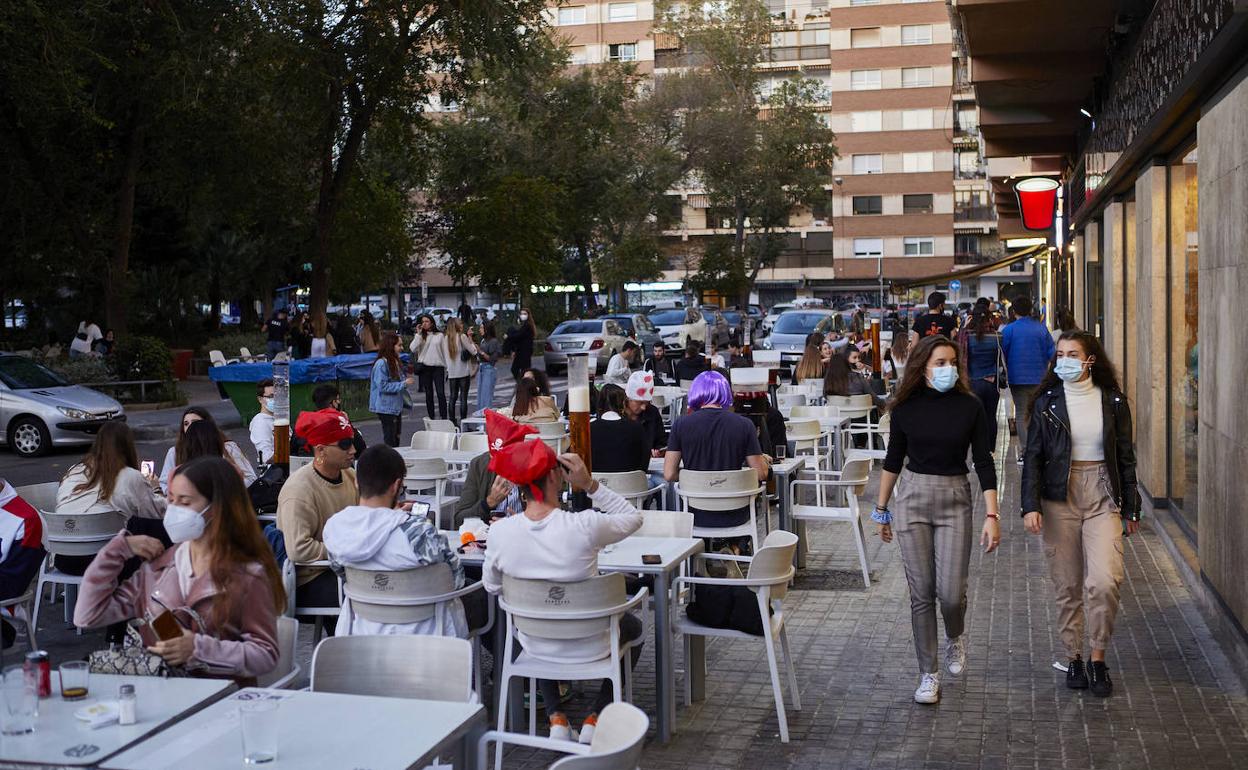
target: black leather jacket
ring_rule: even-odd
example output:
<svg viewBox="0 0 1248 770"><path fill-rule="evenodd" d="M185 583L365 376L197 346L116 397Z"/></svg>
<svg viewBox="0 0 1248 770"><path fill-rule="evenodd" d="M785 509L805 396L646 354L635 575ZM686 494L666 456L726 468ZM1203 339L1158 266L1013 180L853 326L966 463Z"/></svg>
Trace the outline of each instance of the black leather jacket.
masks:
<svg viewBox="0 0 1248 770"><path fill-rule="evenodd" d="M1041 510L1040 500L1065 501L1071 464L1071 440L1064 388L1059 383L1037 394L1027 434L1022 480L1021 513ZM1140 517L1140 501L1137 483L1132 421L1129 404L1120 392L1103 392L1103 428L1105 460L1115 500L1124 519L1138 521Z"/></svg>

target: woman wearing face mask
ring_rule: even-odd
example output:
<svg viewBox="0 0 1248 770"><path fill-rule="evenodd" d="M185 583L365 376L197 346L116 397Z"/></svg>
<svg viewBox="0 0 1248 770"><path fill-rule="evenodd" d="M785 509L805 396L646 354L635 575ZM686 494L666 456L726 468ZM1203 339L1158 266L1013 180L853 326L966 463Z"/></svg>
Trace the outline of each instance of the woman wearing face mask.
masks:
<svg viewBox="0 0 1248 770"><path fill-rule="evenodd" d="M524 371L531 367L533 344L536 334L536 328L528 308L520 308L517 325L508 330L504 341L503 354L513 353L511 372L515 381L519 381Z"/></svg>
<svg viewBox="0 0 1248 770"><path fill-rule="evenodd" d="M1140 515L1130 408L1099 339L1084 331L1066 331L1059 336L1055 360L1036 390L1024 456L1021 505L1026 529L1033 534L1042 533L1056 595L1061 638L1068 655L1067 686L1072 689L1088 689L1103 698L1113 692L1105 657L1119 603L1119 588L1124 576L1122 537L1138 531ZM1082 657L1085 620L1089 631L1091 654L1086 669Z"/></svg>
<svg viewBox="0 0 1248 770"><path fill-rule="evenodd" d="M193 675L234 678L245 684L275 668L278 659L276 619L287 604L279 571L238 474L227 460L203 457L177 469L170 483L169 502L163 522L174 547L167 549L156 539L121 531L97 555L84 576L74 615L75 626L92 628L136 618L153 619L168 609L183 628L182 636L161 642L147 629L141 631L148 650ZM136 556L145 562L133 576L118 585L118 577L127 560Z"/></svg>
<svg viewBox="0 0 1248 770"><path fill-rule="evenodd" d="M929 705L939 701L940 683L936 611L938 602L946 633L945 661L948 672L957 677L966 667L965 627L967 578L973 539L973 498L965 460L969 448L987 508L980 539L986 553L996 549L1000 541L997 481L989 440L988 419L978 399L971 392L960 366L957 347L947 338L939 335L923 338L911 351L904 377L888 408L892 415L890 438L873 519L880 524L880 537L886 544L892 541L895 527L910 592L913 635L921 678L913 700ZM896 487L895 512L888 509Z"/></svg>

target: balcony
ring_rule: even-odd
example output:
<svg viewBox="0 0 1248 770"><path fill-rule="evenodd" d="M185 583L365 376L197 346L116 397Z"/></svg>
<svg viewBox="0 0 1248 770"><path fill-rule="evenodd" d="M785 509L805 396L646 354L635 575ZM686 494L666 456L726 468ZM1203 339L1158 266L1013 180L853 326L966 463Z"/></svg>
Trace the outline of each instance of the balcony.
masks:
<svg viewBox="0 0 1248 770"><path fill-rule="evenodd" d="M982 163L973 167L967 168L957 167L954 171L955 179L976 179L987 178L987 164Z"/></svg>
<svg viewBox="0 0 1248 770"><path fill-rule="evenodd" d="M955 251L954 258L955 266L975 266L990 263L993 258L988 254L977 252Z"/></svg>
<svg viewBox="0 0 1248 770"><path fill-rule="evenodd" d="M984 205L969 205L967 206L955 206L954 211L954 222L993 222L996 218L995 211L992 206Z"/></svg>

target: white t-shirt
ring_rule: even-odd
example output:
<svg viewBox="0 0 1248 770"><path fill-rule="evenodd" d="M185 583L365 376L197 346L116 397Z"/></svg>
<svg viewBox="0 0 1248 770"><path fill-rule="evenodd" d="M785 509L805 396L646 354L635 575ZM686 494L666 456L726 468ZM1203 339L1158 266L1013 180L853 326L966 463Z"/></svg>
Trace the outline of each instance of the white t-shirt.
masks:
<svg viewBox="0 0 1248 770"><path fill-rule="evenodd" d="M524 579L576 582L598 575L598 552L604 546L623 540L639 529L642 523L642 514L629 502L602 484L590 497L596 509L578 512L556 509L540 521L535 521L520 513L496 522L490 526L486 559L483 568L483 580L487 592L500 593L504 575ZM519 639L525 650L536 658L553 662L578 663L598 660L610 654L610 635L604 632L587 638L560 640L533 639L520 632Z"/></svg>
<svg viewBox="0 0 1248 770"><path fill-rule="evenodd" d="M271 460L274 452L274 416L262 411L254 416L249 425L250 440L257 451L261 464Z"/></svg>
<svg viewBox="0 0 1248 770"><path fill-rule="evenodd" d="M88 325L81 321L76 334L84 334L87 339L81 339L76 335L70 345L70 350L85 354L90 353L96 341L101 340L103 336L98 326L93 323Z"/></svg>
<svg viewBox="0 0 1248 770"><path fill-rule="evenodd" d="M606 372L603 379L605 383L618 385L623 388L627 388L627 382L631 374L631 368L629 362L624 357L622 353L616 353L611 358L608 364Z"/></svg>
<svg viewBox="0 0 1248 770"><path fill-rule="evenodd" d="M248 487L256 480L258 475L253 464L246 457L236 442L232 441L225 441L225 456L239 471L243 479L244 486ZM176 444L168 449L162 466L159 481L162 491L167 494L169 481L173 471L176 467Z"/></svg>

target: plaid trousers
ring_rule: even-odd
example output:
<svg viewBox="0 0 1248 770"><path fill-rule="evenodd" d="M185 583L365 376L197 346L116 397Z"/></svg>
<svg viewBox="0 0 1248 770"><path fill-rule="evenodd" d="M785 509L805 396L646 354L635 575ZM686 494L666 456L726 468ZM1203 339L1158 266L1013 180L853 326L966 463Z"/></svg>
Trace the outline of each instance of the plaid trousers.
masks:
<svg viewBox="0 0 1248 770"><path fill-rule="evenodd" d="M894 497L894 528L901 552L911 599L912 626L916 656L921 674L938 672L938 648L936 606L938 601L948 639L960 636L964 630L969 562L973 542L972 521L973 507L971 485L967 476L941 476L913 473L906 467L900 475Z"/></svg>

